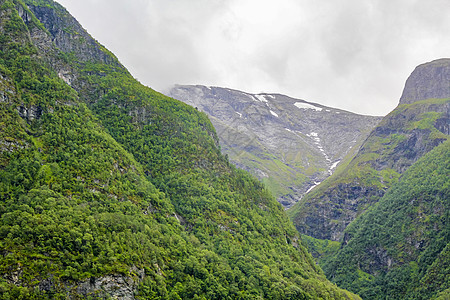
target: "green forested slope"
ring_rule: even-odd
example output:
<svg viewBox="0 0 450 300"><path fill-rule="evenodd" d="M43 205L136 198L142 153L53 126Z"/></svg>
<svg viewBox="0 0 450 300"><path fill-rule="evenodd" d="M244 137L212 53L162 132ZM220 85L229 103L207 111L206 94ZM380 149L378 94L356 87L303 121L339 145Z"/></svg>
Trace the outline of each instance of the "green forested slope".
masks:
<svg viewBox="0 0 450 300"><path fill-rule="evenodd" d="M449 225L450 209L450 142L447 141L434 149L409 168L402 177L375 206L355 221L346 229L346 233L351 237L335 256L325 264L324 269L328 277L342 286L360 294L365 299L430 299L440 292L450 288L450 229Z"/></svg>
<svg viewBox="0 0 450 300"><path fill-rule="evenodd" d="M51 1L1 0L0 29L0 293L2 299L26 299L106 297L153 299L345 299L359 298L329 283L299 241L298 236L281 207L257 180L231 166L220 152L213 127L205 115L180 102L164 96L138 83L118 62L113 55L93 40L63 8Z"/></svg>
<svg viewBox="0 0 450 300"><path fill-rule="evenodd" d="M289 214L299 232L316 238L337 241L345 238L343 232L348 225L369 207L377 202L391 185L396 182L402 173L418 159L426 153L444 141L450 139L447 131L449 120L450 98L443 99L425 99L409 104L401 104L385 117L372 132L363 144L358 152L346 165L339 166L335 173L309 193L290 210ZM450 65L449 59L446 65Z"/></svg>

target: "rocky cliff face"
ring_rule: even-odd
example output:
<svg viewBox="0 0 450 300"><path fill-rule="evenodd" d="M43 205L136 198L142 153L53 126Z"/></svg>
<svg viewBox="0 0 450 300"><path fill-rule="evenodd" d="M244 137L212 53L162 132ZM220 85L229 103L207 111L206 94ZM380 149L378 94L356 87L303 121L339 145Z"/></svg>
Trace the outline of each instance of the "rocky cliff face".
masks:
<svg viewBox="0 0 450 300"><path fill-rule="evenodd" d="M261 297L267 299L326 297L330 295L337 299L360 299L330 284L299 241L298 235L279 204L269 194L261 183L245 172L234 168L220 152L214 129L206 115L183 103L156 92L138 83L107 50L93 40L60 5L51 0L0 0L0 175L0 299L91 298L138 299L228 299Z"/></svg>
<svg viewBox="0 0 450 300"><path fill-rule="evenodd" d="M199 86L175 86L167 95L191 105L208 114L219 136L222 149L229 157L232 163L254 174L266 183L282 204L289 208L311 189L333 173L336 167L348 153L357 149L373 127L379 122L381 118L361 115L277 94L252 94L226 88Z"/></svg>
<svg viewBox="0 0 450 300"><path fill-rule="evenodd" d="M391 187L375 206L357 219L346 230L346 240L332 257L323 262L322 266L328 278L338 284L360 295L364 299L435 299L434 295L449 288L450 245L448 219L450 205L448 196L450 192L448 183L450 174L450 141L446 141L428 152L402 174L400 180Z"/></svg>
<svg viewBox="0 0 450 300"><path fill-rule="evenodd" d="M450 66L448 57L417 66L415 70L407 80L400 100L400 104L408 104L425 99L436 98L444 98L449 97L450 91Z"/></svg>
<svg viewBox="0 0 450 300"><path fill-rule="evenodd" d="M109 51L99 45L99 43L88 34L76 20L76 19L66 12L64 8L55 3L55 4L45 6L29 4L28 7L36 18L44 25L49 34L52 43L63 52L76 56L78 61L82 62L95 61L100 61L106 64L111 64L123 68ZM19 14L26 23L31 21L31 17L27 11L19 8Z"/></svg>
<svg viewBox="0 0 450 300"><path fill-rule="evenodd" d="M298 230L302 233L321 239L328 239L338 241L344 238L344 243L349 238L343 236L344 229L358 216L382 197L387 189L418 159L438 145L449 138L450 110L450 96L448 76L449 76L450 59L442 59L418 67L411 75L406 84L400 105L382 120L378 126L373 130L356 155L345 169L331 177L305 197L300 203L289 212ZM444 99L420 99L420 97L439 96ZM431 87L436 87L436 91Z"/></svg>

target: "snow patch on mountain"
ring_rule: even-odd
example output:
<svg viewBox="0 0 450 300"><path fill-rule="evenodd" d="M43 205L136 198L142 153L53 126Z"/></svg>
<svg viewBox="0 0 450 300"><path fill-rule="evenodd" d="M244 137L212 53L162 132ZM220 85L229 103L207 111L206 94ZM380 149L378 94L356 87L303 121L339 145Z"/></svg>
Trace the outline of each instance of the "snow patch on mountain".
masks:
<svg viewBox="0 0 450 300"><path fill-rule="evenodd" d="M303 109L310 109L318 111L322 111L322 108L309 104L305 103L297 102L293 104L298 108Z"/></svg>
<svg viewBox="0 0 450 300"><path fill-rule="evenodd" d="M318 182L314 181L314 185L309 188L305 193L306 194L310 192L314 187L318 186L321 182L320 181Z"/></svg>
<svg viewBox="0 0 450 300"><path fill-rule="evenodd" d="M353 141L367 138L362 133L366 132L378 122L376 118L358 115L278 94L258 93L249 93L225 88L213 87L211 91L203 86L200 93L194 86L178 86L169 93L170 96L195 106L209 114L219 136L220 143L226 146L224 152L229 155L230 161L239 167L249 171L262 180L265 176L258 170L263 170L273 181L275 185L274 193L278 199L285 207L289 207L303 197L304 193L313 185L322 181L329 176L331 171L335 170L334 162L342 159L348 152L350 147L359 144ZM267 155L282 163L285 174L281 173L269 160L263 159L255 161L246 158L259 154ZM306 177L304 182L298 183L298 176ZM337 110L341 114L334 114Z"/></svg>
<svg viewBox="0 0 450 300"><path fill-rule="evenodd" d="M242 93L252 99L253 101L258 102L260 101L253 95L244 93Z"/></svg>
<svg viewBox="0 0 450 300"><path fill-rule="evenodd" d="M316 144L320 144L321 140L318 136L318 133L314 132L309 133L311 134L306 134L307 136L312 138L315 142Z"/></svg>
<svg viewBox="0 0 450 300"><path fill-rule="evenodd" d="M265 97L264 95L255 95L256 98L261 102L268 102L268 101Z"/></svg>
<svg viewBox="0 0 450 300"><path fill-rule="evenodd" d="M313 139L315 145L316 145L318 149L323 155L325 159L328 163L331 163L331 159L330 158L325 151L322 145L320 137L319 138L318 133L314 132L312 132L308 134L305 135ZM331 168L328 172L330 172Z"/></svg>
<svg viewBox="0 0 450 300"><path fill-rule="evenodd" d="M330 166L330 170L331 172L334 168L338 167L337 166L340 162L340 160L339 160L332 164L331 168Z"/></svg>

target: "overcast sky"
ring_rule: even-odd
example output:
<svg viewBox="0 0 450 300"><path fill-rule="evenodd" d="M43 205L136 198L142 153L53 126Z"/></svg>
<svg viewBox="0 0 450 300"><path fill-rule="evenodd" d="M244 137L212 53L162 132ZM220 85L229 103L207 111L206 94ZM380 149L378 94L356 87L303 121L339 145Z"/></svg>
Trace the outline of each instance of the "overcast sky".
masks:
<svg viewBox="0 0 450 300"><path fill-rule="evenodd" d="M162 93L174 84L200 84L232 88L253 93L267 92L278 93L359 113L375 115L385 115L397 105L406 79L418 64L444 57L450 57L450 5L449 0L234 0L56 0L68 9L91 35L113 52L138 80Z"/></svg>

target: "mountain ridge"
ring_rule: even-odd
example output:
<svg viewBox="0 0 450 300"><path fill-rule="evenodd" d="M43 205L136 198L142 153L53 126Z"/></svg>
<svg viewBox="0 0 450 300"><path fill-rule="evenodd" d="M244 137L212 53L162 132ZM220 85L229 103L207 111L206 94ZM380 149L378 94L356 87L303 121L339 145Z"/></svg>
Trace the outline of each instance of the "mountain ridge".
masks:
<svg viewBox="0 0 450 300"><path fill-rule="evenodd" d="M450 59L440 59L417 66L408 79L399 105L377 125L346 166L341 167L288 212L295 225L314 254L330 280L361 295L365 299L436 299L440 293L442 300L448 295L448 267L446 262L450 241L447 225L449 200L449 165L448 155L450 135L450 83L447 79L450 73ZM445 98L418 98L431 95L440 95Z"/></svg>
<svg viewBox="0 0 450 300"><path fill-rule="evenodd" d="M217 131L222 149L234 164L254 174L267 185L285 207L289 207L299 200L303 195L331 174L339 163L345 156L362 142L371 128L382 118L378 117L365 116L276 93L266 93L254 94L232 89L216 87L177 85L169 91L168 95L196 107L209 115Z"/></svg>
<svg viewBox="0 0 450 300"><path fill-rule="evenodd" d="M311 259L281 207L258 181L245 172L234 168L220 152L216 133L206 115L181 102L165 96L139 84L110 52L90 37L62 6L50 0L0 0L0 7L0 124L0 296L5 299L89 298L156 299L198 299L255 298L288 299L328 297L347 299L361 299L331 284ZM55 40L62 43L56 48Z"/></svg>
<svg viewBox="0 0 450 300"><path fill-rule="evenodd" d="M441 58L430 62L424 63L416 67L415 69L406 81L404 89L400 98L399 104L410 104L417 101L433 98L447 98L450 93L450 73L449 69L450 67L448 63L449 58Z"/></svg>
<svg viewBox="0 0 450 300"><path fill-rule="evenodd" d="M375 127L345 170L329 178L320 186L304 198L302 202L292 209L289 213L299 231L312 237L337 241L341 239L346 226L371 205L377 202L391 185L419 158L439 144L448 139L449 127L450 104L448 98L443 99L429 99L415 100L409 104L401 103ZM412 73L411 77L413 78L424 68L436 65L432 62L422 65ZM443 63L450 64L450 59L439 60L439 66ZM410 84L406 84L404 95L408 94ZM441 75L442 85L448 84ZM446 95L450 98L450 88ZM449 70L448 66L445 70Z"/></svg>

